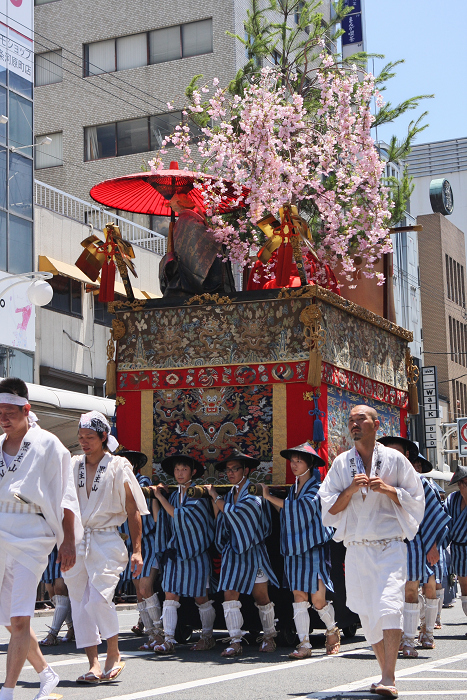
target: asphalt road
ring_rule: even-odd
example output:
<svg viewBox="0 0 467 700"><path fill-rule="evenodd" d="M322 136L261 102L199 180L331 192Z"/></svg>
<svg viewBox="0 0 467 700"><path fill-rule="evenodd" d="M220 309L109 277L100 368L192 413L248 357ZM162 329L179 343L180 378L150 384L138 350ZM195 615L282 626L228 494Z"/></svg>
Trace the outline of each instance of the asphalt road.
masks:
<svg viewBox="0 0 467 700"><path fill-rule="evenodd" d="M121 651L127 666L118 680L111 684L92 686L79 686L73 681L87 669L84 653L78 653L72 643L47 649L46 656L62 679L56 691L66 700L136 700L140 698L172 697L178 700L217 700L221 698L236 700L251 700L312 698L376 698L368 692L370 683L379 679L376 660L360 632L353 639L344 639L341 654L335 657L325 657L323 634L313 634L313 657L300 662L288 660L289 648L281 647L270 655L257 654L257 644L244 647L244 655L231 660L221 658L222 642L209 652L194 654L187 646L179 645L175 657L171 658L136 651L141 642L129 631L137 616L135 611L119 611L121 630ZM436 633L436 650L420 650L419 659L399 659L397 669L399 697L414 698L421 696L435 696L440 699L467 696L467 621L458 598L451 609L444 609L442 615L443 628ZM15 692L15 700L32 700L38 689L38 679L33 669L26 664ZM3 629L0 633L0 679L4 679L8 633ZM39 617L32 622L39 637L45 635L50 617Z"/></svg>

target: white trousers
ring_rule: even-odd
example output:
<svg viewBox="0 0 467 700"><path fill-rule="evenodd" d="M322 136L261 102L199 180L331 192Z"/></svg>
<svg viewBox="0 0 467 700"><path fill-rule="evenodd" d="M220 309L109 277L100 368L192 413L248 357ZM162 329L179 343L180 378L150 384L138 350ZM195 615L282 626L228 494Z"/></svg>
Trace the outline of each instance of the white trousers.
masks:
<svg viewBox="0 0 467 700"><path fill-rule="evenodd" d="M0 588L0 625L9 626L11 623L11 617L18 617L23 616L34 617L35 604L38 582L35 574L9 554L7 554L4 576L2 584Z"/></svg>
<svg viewBox="0 0 467 700"><path fill-rule="evenodd" d="M81 602L70 597L74 630L77 648L84 648L99 645L102 639L107 639L118 634L119 630L117 612L113 603L109 604L106 600L92 584L88 581Z"/></svg>

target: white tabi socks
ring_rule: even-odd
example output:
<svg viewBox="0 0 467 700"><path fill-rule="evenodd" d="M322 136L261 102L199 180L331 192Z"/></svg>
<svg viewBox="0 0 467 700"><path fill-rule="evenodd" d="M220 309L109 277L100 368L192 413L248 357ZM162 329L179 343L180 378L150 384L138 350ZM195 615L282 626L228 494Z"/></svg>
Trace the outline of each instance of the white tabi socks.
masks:
<svg viewBox="0 0 467 700"><path fill-rule="evenodd" d="M175 632L178 616L178 609L180 606L180 602L173 600L165 600L163 606L163 612L161 618L163 621L163 626L165 641L168 642L175 643Z"/></svg>
<svg viewBox="0 0 467 700"><path fill-rule="evenodd" d="M420 625L423 626L425 625L425 596L419 591L418 597L419 601Z"/></svg>
<svg viewBox="0 0 467 700"><path fill-rule="evenodd" d="M161 635L162 633L161 608L159 599L157 593L155 593L148 598L142 600L137 606L147 634L151 636Z"/></svg>
<svg viewBox="0 0 467 700"><path fill-rule="evenodd" d="M0 700L13 700L13 698L14 688L8 688L4 686L3 685L1 689L0 687Z"/></svg>
<svg viewBox="0 0 467 700"><path fill-rule="evenodd" d="M444 597L444 588L440 589L436 589L436 595L438 602L438 616L437 618L440 622L440 618L443 605Z"/></svg>
<svg viewBox="0 0 467 700"><path fill-rule="evenodd" d="M38 693L34 698L34 700L44 700L49 697L49 696L58 684L60 679L53 669L48 665L46 669L39 673L40 685L40 689Z"/></svg>
<svg viewBox="0 0 467 700"><path fill-rule="evenodd" d="M227 628L232 642L240 643L244 633L241 628L243 623L243 618L241 612L241 601L225 601L223 603L224 615Z"/></svg>
<svg viewBox="0 0 467 700"><path fill-rule="evenodd" d="M414 641L417 634L417 630L419 618L419 603L408 603L404 603L403 620L404 627L403 632L403 641L407 641L412 646L414 646Z"/></svg>
<svg viewBox="0 0 467 700"><path fill-rule="evenodd" d="M438 613L438 601L435 597L435 599L425 598L425 627L427 635L433 636L437 613Z"/></svg>
<svg viewBox="0 0 467 700"><path fill-rule="evenodd" d="M203 636L212 636L215 619L216 615L215 610L213 606L213 601L209 600L207 602L199 605L197 604L201 621L202 631Z"/></svg>
<svg viewBox="0 0 467 700"><path fill-rule="evenodd" d="M313 608L318 614L320 618L325 625L327 630L334 629L336 625L335 620L335 612L332 603L328 602L322 609L317 609L314 605Z"/></svg>
<svg viewBox="0 0 467 700"><path fill-rule="evenodd" d="M462 596L462 594L460 598L461 600L462 608L465 615L467 615L467 596Z"/></svg>
<svg viewBox="0 0 467 700"><path fill-rule="evenodd" d="M55 608L51 626L50 627L50 632L57 637L65 620L69 619L71 622L71 607L70 600L68 596L55 595L51 598Z"/></svg>
<svg viewBox="0 0 467 700"><path fill-rule="evenodd" d="M264 637L275 637L277 634L275 627L274 604L271 602L266 605L262 606L255 604L258 609L260 619L264 633Z"/></svg>
<svg viewBox="0 0 467 700"><path fill-rule="evenodd" d="M293 602L294 621L299 641L301 646L311 649L311 645L309 640L310 620L308 610L310 603L306 601L297 603Z"/></svg>

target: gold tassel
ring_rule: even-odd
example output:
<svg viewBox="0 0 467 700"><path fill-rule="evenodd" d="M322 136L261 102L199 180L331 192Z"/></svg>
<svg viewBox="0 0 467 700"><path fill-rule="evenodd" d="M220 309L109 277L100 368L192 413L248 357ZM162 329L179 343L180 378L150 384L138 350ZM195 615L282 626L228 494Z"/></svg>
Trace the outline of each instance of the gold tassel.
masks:
<svg viewBox="0 0 467 700"><path fill-rule="evenodd" d="M116 363L114 359L115 348L112 328L110 331L110 336L109 340L107 344L107 357L108 359L106 371L106 396L113 398L116 394Z"/></svg>
<svg viewBox="0 0 467 700"><path fill-rule="evenodd" d="M408 401L409 403L408 408L408 412L413 415L418 415L419 411L418 391L417 386L415 383L408 385Z"/></svg>
<svg viewBox="0 0 467 700"><path fill-rule="evenodd" d="M321 327L320 323L322 316L320 309L316 304L311 304L303 309L300 315L300 321L304 324L304 328L303 332L310 349L309 360L309 368L308 372L307 383L312 386L317 387L321 385L322 362L321 349L325 342L326 336L326 331Z"/></svg>
<svg viewBox="0 0 467 700"><path fill-rule="evenodd" d="M419 406L417 384L419 377L419 369L415 364L408 348L406 350L406 370L408 386L408 413L412 415L419 415Z"/></svg>

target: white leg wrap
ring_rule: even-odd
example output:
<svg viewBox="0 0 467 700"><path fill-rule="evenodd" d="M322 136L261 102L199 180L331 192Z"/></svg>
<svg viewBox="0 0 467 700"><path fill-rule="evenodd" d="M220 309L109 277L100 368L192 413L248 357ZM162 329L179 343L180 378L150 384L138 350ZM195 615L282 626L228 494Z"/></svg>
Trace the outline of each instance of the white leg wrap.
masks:
<svg viewBox="0 0 467 700"><path fill-rule="evenodd" d="M307 648L311 648L311 645L309 641L310 620L308 610L310 603L306 601L293 604L294 621L298 637L301 644Z"/></svg>
<svg viewBox="0 0 467 700"><path fill-rule="evenodd" d="M216 614L215 610L213 606L213 601L209 600L207 602L200 605L197 604L199 611L203 634L208 635L212 635Z"/></svg>
<svg viewBox="0 0 467 700"><path fill-rule="evenodd" d="M150 633L152 629L152 622L149 614L146 608L146 602L143 598L143 601L137 603L137 608L139 612L139 615L144 625L145 631L148 633Z"/></svg>
<svg viewBox="0 0 467 700"><path fill-rule="evenodd" d="M425 597L419 590L419 596L418 594L419 602L420 620L420 624L423 625L425 624Z"/></svg>
<svg viewBox="0 0 467 700"><path fill-rule="evenodd" d="M157 593L155 593L144 601L146 605L146 611L149 616L150 620L150 627L148 628L160 633L162 631L161 612L161 608L159 599Z"/></svg>
<svg viewBox="0 0 467 700"><path fill-rule="evenodd" d="M227 628L232 642L236 642L240 643L244 633L241 628L243 623L243 618L241 612L241 605L240 601L225 601L223 603L224 615Z"/></svg>
<svg viewBox="0 0 467 700"><path fill-rule="evenodd" d="M55 607L54 613L50 630L54 635L58 635L65 620L71 613L71 609L70 600L68 596L53 595L52 601Z"/></svg>
<svg viewBox="0 0 467 700"><path fill-rule="evenodd" d="M444 598L444 588L440 589L436 589L436 595L438 602L438 614L440 617L442 609Z"/></svg>
<svg viewBox="0 0 467 700"><path fill-rule="evenodd" d="M425 626L427 634L433 635L434 627L438 610L438 600L436 599L425 598L426 607L425 620Z"/></svg>
<svg viewBox="0 0 467 700"><path fill-rule="evenodd" d="M255 604L259 611L259 615L263 630L265 636L276 636L275 622L274 609L274 604L271 602L266 605L262 606Z"/></svg>
<svg viewBox="0 0 467 700"><path fill-rule="evenodd" d="M417 634L417 630L419 617L419 603L404 603L404 610L403 617L404 631L403 629L404 636L413 642Z"/></svg>
<svg viewBox="0 0 467 700"><path fill-rule="evenodd" d="M180 606L180 602L173 600L165 600L163 606L163 612L161 618L163 621L163 626L165 641L169 641L174 642L175 640L174 636L178 617L178 609Z"/></svg>
<svg viewBox="0 0 467 700"><path fill-rule="evenodd" d="M463 611L466 616L467 614L467 596L462 596L460 597Z"/></svg>
<svg viewBox="0 0 467 700"><path fill-rule="evenodd" d="M328 630L332 629L336 626L335 619L335 612L332 603L327 603L322 609L318 610L313 605L313 609L316 611Z"/></svg>

